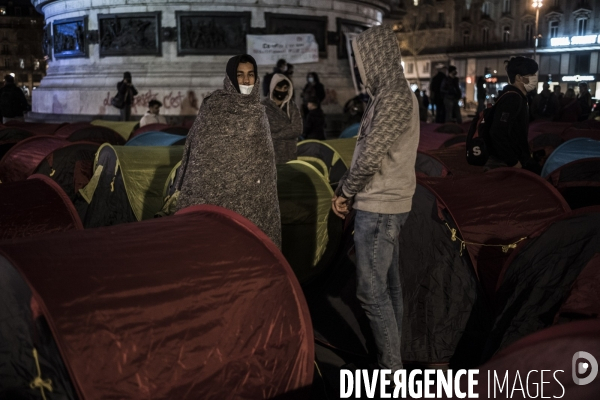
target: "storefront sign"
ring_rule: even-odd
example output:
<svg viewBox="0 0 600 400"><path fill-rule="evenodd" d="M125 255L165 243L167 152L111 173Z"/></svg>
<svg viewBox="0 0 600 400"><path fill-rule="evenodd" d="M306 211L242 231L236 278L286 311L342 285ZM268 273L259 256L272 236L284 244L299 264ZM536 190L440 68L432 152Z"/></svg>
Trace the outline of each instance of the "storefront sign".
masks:
<svg viewBox="0 0 600 400"><path fill-rule="evenodd" d="M258 65L275 65L279 59L284 59L291 64L314 63L319 62L319 50L318 45L313 34L286 34L282 35L247 35L247 52L254 57Z"/></svg>
<svg viewBox="0 0 600 400"><path fill-rule="evenodd" d="M590 81L595 81L595 77L590 75L576 75L574 76L563 76L562 79L563 82L571 82Z"/></svg>
<svg viewBox="0 0 600 400"><path fill-rule="evenodd" d="M560 46L588 45L598 43L599 35L588 35L584 36L574 36L570 38L568 37L551 38L550 41L551 46L555 47Z"/></svg>

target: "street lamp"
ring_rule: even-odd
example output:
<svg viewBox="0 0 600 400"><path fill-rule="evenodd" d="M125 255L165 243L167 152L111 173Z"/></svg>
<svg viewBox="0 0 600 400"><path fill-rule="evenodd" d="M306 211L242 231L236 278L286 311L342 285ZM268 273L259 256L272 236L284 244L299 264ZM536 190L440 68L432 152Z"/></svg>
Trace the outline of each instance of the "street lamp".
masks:
<svg viewBox="0 0 600 400"><path fill-rule="evenodd" d="M543 0L534 0L532 1L532 5L536 10L535 35L534 54L534 59L535 61L536 52L538 44L539 35L538 31L539 21L539 13L540 9L542 6Z"/></svg>

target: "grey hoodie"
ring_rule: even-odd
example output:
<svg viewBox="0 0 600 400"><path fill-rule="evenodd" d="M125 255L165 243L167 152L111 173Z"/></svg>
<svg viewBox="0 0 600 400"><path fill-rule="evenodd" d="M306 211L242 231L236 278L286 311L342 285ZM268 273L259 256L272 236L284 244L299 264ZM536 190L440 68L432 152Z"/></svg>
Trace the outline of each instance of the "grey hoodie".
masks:
<svg viewBox="0 0 600 400"><path fill-rule="evenodd" d="M277 194L277 180L272 141L264 108L260 103L260 82L258 78L250 95L243 95L238 92L228 77L224 77L224 89L214 91L204 98L197 117L189 133L185 146L182 163L176 186L180 192L177 202L177 210L196 204L207 204L220 206L238 213L257 225L277 246L281 248L281 225L280 212Z"/></svg>
<svg viewBox="0 0 600 400"><path fill-rule="evenodd" d="M302 135L303 129L302 119L298 108L292 99L293 87L292 83L284 74L274 74L271 81L270 87L269 98L262 100L269 121L270 129L274 147L276 164L284 164L288 161L297 159L297 139ZM280 106L276 105L273 99L273 92L277 84L285 79L289 86L288 95Z"/></svg>
<svg viewBox="0 0 600 400"><path fill-rule="evenodd" d="M360 34L353 42L354 55L363 83L372 98L362 120L351 167L338 186L338 193L342 189L346 197L354 197L353 208L369 212L387 214L410 212L416 184L415 167L416 155L419 137L419 109L417 100L404 76L399 45L395 34L390 27L376 26Z"/></svg>

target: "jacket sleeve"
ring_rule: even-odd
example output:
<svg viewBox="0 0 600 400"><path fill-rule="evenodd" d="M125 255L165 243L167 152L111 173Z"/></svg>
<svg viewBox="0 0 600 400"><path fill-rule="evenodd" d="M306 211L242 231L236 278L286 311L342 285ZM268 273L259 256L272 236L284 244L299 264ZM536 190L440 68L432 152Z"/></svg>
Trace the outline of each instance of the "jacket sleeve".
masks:
<svg viewBox="0 0 600 400"><path fill-rule="evenodd" d="M134 95L135 97L138 93L137 88L136 90L135 86L132 85L131 88L133 97Z"/></svg>
<svg viewBox="0 0 600 400"><path fill-rule="evenodd" d="M372 105L374 109L373 119L371 123L371 131L363 138L365 142L362 146L362 150L358 155L345 180L341 185L345 195L351 197L362 191L365 186L380 169L383 160L392 145L402 133L408 131L413 112L413 96L408 83L400 85L399 96L394 96L393 103L405 105L398 112L389 105L384 103L391 100L386 99Z"/></svg>
<svg viewBox="0 0 600 400"><path fill-rule="evenodd" d="M509 166L515 166L519 161L518 155L515 150L516 144L514 141L515 121L521 106L522 100L518 94L512 95L506 94L507 98L500 100L494 113L494 119L490 131L490 137L493 147L499 158Z"/></svg>
<svg viewBox="0 0 600 400"><path fill-rule="evenodd" d="M325 89L323 85L319 83L320 84L315 85L316 95L320 102L324 102L323 101L326 97L326 93Z"/></svg>
<svg viewBox="0 0 600 400"><path fill-rule="evenodd" d="M21 89L19 88L18 92L19 92L18 96L21 110L25 112L29 111L29 103L28 103L25 95Z"/></svg>
<svg viewBox="0 0 600 400"><path fill-rule="evenodd" d="M290 136L294 136L291 138L296 138L300 137L303 133L303 122L298 108L294 101L290 101L289 106L290 110L292 133Z"/></svg>

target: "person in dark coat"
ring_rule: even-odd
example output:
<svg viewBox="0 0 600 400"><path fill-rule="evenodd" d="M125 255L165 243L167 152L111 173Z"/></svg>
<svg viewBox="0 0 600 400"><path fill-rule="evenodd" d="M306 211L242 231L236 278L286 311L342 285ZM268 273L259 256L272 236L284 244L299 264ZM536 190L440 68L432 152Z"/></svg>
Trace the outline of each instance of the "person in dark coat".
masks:
<svg viewBox="0 0 600 400"><path fill-rule="evenodd" d="M486 81L484 77L480 76L477 80L477 99L478 103L477 112L478 115L484 110L486 105L485 106L487 92L486 87Z"/></svg>
<svg viewBox="0 0 600 400"><path fill-rule="evenodd" d="M308 112L305 118L302 137L306 139L325 140L325 129L326 125L325 116L316 97L314 97L309 99L307 104Z"/></svg>
<svg viewBox="0 0 600 400"><path fill-rule="evenodd" d="M134 97L138 94L138 92L132 83L132 77L130 72L125 72L124 75L123 80L117 83L118 96L122 97L124 106L120 110L121 121L129 121L131 114L131 108L134 101Z"/></svg>
<svg viewBox="0 0 600 400"><path fill-rule="evenodd" d="M6 123L11 120L17 120L24 121L24 112L29 111L29 105L23 91L15 85L14 77L11 75L5 75L4 80L4 86L0 90L0 114L2 117L2 123Z"/></svg>
<svg viewBox="0 0 600 400"><path fill-rule="evenodd" d="M304 116L308 113L307 103L310 98L316 97L321 105L326 96L326 92L323 84L320 82L318 74L315 72L311 72L307 74L307 83L304 88L302 94L302 112Z"/></svg>
<svg viewBox="0 0 600 400"><path fill-rule="evenodd" d="M264 97L269 97L270 88L271 80L275 74L285 74L288 70L287 63L285 59L281 59L277 61L276 66L273 70L273 72L265 75L262 85L262 91Z"/></svg>
<svg viewBox="0 0 600 400"><path fill-rule="evenodd" d="M269 121L271 137L272 137L276 164L284 164L288 161L297 159L297 143L298 139L302 133L302 119L298 108L292 98L293 94L293 85L286 75L282 74L276 74L272 77L271 84L270 96L262 101Z"/></svg>
<svg viewBox="0 0 600 400"><path fill-rule="evenodd" d="M441 93L441 87L446 77L445 73L440 69L436 75L432 79L430 85L430 90L431 100L435 106L435 123L445 123L445 118L444 97Z"/></svg>
<svg viewBox="0 0 600 400"><path fill-rule="evenodd" d="M187 137L180 171L175 187L179 191L176 209L182 209L191 205L206 204L220 206L238 213L252 222L266 234L277 246L281 249L281 222L279 204L277 194L277 179L273 146L267 117L264 106L260 102L260 81L257 75L257 64L252 56L246 54L232 57L227 65L223 89L217 90L204 97L197 117Z"/></svg>
<svg viewBox="0 0 600 400"><path fill-rule="evenodd" d="M455 66L450 66L448 70L448 75L444 80L441 86L440 93L444 98L445 118L445 122L450 122L454 121L459 124L463 123L460 108L458 103L462 96L462 92L459 85L459 80L457 76L457 71Z"/></svg>
<svg viewBox="0 0 600 400"><path fill-rule="evenodd" d="M587 82L581 82L579 85L580 93L578 97L578 101L581 109L581 114L578 121L587 120L592 110L592 99Z"/></svg>
<svg viewBox="0 0 600 400"><path fill-rule="evenodd" d="M569 88L566 92L561 101L560 107L560 111L559 115L557 119L558 122L575 122L579 121L582 114L581 104L578 98L576 97L574 89Z"/></svg>
<svg viewBox="0 0 600 400"><path fill-rule="evenodd" d="M506 70L510 84L505 87L501 95L496 102L494 116L488 137L484 137L489 153L489 159L484 167L485 171L500 167L507 167L523 168L539 174L541 170L541 166L533 160L528 143L529 109L526 94L531 91L537 89L537 80L538 64L532 59L524 57L513 57L507 62Z"/></svg>

